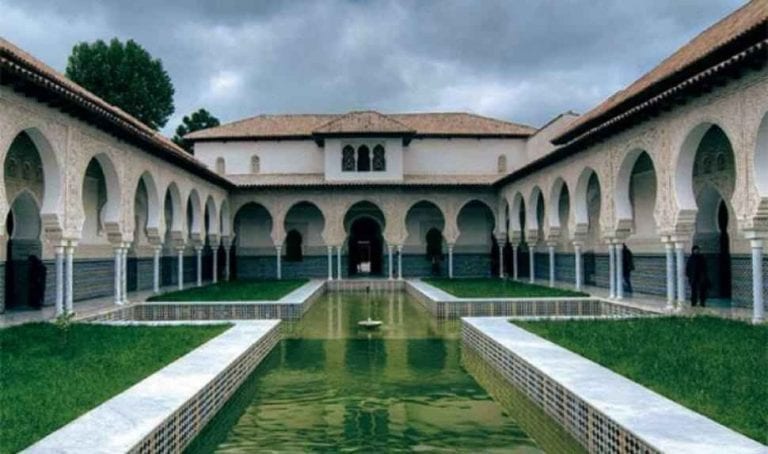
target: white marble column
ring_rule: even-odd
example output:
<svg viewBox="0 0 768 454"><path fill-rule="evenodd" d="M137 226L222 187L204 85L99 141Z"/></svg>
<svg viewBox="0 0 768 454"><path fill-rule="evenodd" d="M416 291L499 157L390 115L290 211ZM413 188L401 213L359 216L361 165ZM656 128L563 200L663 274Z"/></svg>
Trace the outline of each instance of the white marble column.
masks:
<svg viewBox="0 0 768 454"><path fill-rule="evenodd" d="M608 242L609 266L609 298L614 299L616 296L616 282L615 278L616 272L616 260L614 244L612 242Z"/></svg>
<svg viewBox="0 0 768 454"><path fill-rule="evenodd" d="M518 247L517 245L513 245L512 260L513 274L513 278L514 280L518 280L519 275L518 270Z"/></svg>
<svg viewBox="0 0 768 454"><path fill-rule="evenodd" d="M619 243L615 243L614 246L616 261L615 279L616 281L616 295L617 299L623 299L624 295L623 268L623 251L621 246Z"/></svg>
<svg viewBox="0 0 768 454"><path fill-rule="evenodd" d="M394 248L392 244L388 244L387 246L388 252L388 279L393 281L394 277L394 272L393 268L394 264L393 255L393 250Z"/></svg>
<svg viewBox="0 0 768 454"><path fill-rule="evenodd" d="M55 246L55 259L56 281L55 309L57 317L64 313L64 246Z"/></svg>
<svg viewBox="0 0 768 454"><path fill-rule="evenodd" d="M555 282L555 248L554 244L548 244L549 266L549 286L554 288Z"/></svg>
<svg viewBox="0 0 768 454"><path fill-rule="evenodd" d="M671 241L667 241L664 243L666 256L666 278L667 298L666 309L670 312L674 310L675 302L675 268L674 245Z"/></svg>
<svg viewBox="0 0 768 454"><path fill-rule="evenodd" d="M500 240L499 242L498 240L499 250L499 276L500 278L504 278L505 274L504 273L504 247L505 243Z"/></svg>
<svg viewBox="0 0 768 454"><path fill-rule="evenodd" d="M328 276L328 280L331 281L333 280L333 246L327 246L327 258Z"/></svg>
<svg viewBox="0 0 768 454"><path fill-rule="evenodd" d="M160 259L161 255L162 247L161 245L155 245L153 252L153 293L158 294L160 291Z"/></svg>
<svg viewBox="0 0 768 454"><path fill-rule="evenodd" d="M214 284L218 282L218 247L212 247L212 281Z"/></svg>
<svg viewBox="0 0 768 454"><path fill-rule="evenodd" d="M225 279L226 281L230 281L231 277L231 244L226 244L224 245L225 253Z"/></svg>
<svg viewBox="0 0 768 454"><path fill-rule="evenodd" d="M676 267L677 277L677 281L676 285L677 289L677 294L678 310L685 309L686 302L685 265L684 242L675 242Z"/></svg>
<svg viewBox="0 0 768 454"><path fill-rule="evenodd" d="M196 284L198 287L202 286L202 252L203 248L199 246L195 248L196 256Z"/></svg>
<svg viewBox="0 0 768 454"><path fill-rule="evenodd" d="M448 275L451 280L454 276L453 263L453 253L454 245L452 244L448 244L447 249L448 247Z"/></svg>
<svg viewBox="0 0 768 454"><path fill-rule="evenodd" d="M401 245L397 245L398 259L398 280L402 280L403 276L402 271L402 254L403 246Z"/></svg>
<svg viewBox="0 0 768 454"><path fill-rule="evenodd" d="M580 242L577 241L573 243L574 250L575 264L575 290L580 291L583 285L582 256L582 246Z"/></svg>
<svg viewBox="0 0 768 454"><path fill-rule="evenodd" d="M122 297L122 247L119 246L114 248L114 301L117 306L123 304Z"/></svg>
<svg viewBox="0 0 768 454"><path fill-rule="evenodd" d="M282 278L281 255L282 246L281 245L277 245L276 247L275 245L276 253L276 278L279 280L283 279Z"/></svg>
<svg viewBox="0 0 768 454"><path fill-rule="evenodd" d="M529 249L529 267L530 271L529 282L533 284L534 282L535 284L535 253L534 246L530 244Z"/></svg>
<svg viewBox="0 0 768 454"><path fill-rule="evenodd" d="M337 246L337 275L339 280L341 280L343 276L342 271L342 250L343 246L339 245L341 246Z"/></svg>
<svg viewBox="0 0 768 454"><path fill-rule="evenodd" d="M66 270L66 290L65 309L65 313L73 313L73 259L75 246L71 241L65 250Z"/></svg>
<svg viewBox="0 0 768 454"><path fill-rule="evenodd" d="M765 316L763 292L764 292L763 283L763 239L753 239L750 241L752 253L752 270L753 292L753 315L752 322L756 324L765 321Z"/></svg>
<svg viewBox="0 0 768 454"><path fill-rule="evenodd" d="M184 286L184 273L183 269L184 265L184 251L183 247L179 247L177 251L177 266L178 286L178 290L183 290Z"/></svg>
<svg viewBox="0 0 768 454"><path fill-rule="evenodd" d="M121 272L122 276L121 280L122 284L122 293L121 300L124 305L128 301L127 294L127 273L128 265L127 267L128 249L128 243L124 243L122 250L122 263Z"/></svg>

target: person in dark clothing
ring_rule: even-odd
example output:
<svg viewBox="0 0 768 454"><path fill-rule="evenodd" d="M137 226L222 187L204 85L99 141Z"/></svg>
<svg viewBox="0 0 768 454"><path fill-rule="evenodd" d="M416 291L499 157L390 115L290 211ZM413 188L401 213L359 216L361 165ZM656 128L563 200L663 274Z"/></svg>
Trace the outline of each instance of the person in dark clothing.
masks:
<svg viewBox="0 0 768 454"><path fill-rule="evenodd" d="M39 308L43 306L44 300L45 289L47 270L42 261L35 255L30 255L28 258L29 270L29 303L31 307Z"/></svg>
<svg viewBox="0 0 768 454"><path fill-rule="evenodd" d="M629 294L633 293L632 292L631 278L631 273L635 268L633 259L633 255L630 249L623 243L622 252L622 271L624 286L624 291Z"/></svg>
<svg viewBox="0 0 768 454"><path fill-rule="evenodd" d="M688 279L691 290L691 303L694 308L699 304L704 307L706 303L707 293L709 283L707 275L707 267L705 258L700 252L699 246L694 245L686 266L686 275Z"/></svg>

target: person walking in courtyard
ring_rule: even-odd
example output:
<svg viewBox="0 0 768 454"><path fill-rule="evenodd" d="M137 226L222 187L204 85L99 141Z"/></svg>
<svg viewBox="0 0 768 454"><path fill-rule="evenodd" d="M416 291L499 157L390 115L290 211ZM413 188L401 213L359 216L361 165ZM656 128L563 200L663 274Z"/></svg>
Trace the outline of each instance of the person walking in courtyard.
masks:
<svg viewBox="0 0 768 454"><path fill-rule="evenodd" d="M624 289L625 293L630 294L633 292L631 282L631 272L635 270L633 259L633 255L630 249L624 243L622 246L622 273L624 285Z"/></svg>
<svg viewBox="0 0 768 454"><path fill-rule="evenodd" d="M691 291L691 303L692 307L696 307L700 303L701 307L705 307L708 287L709 283L707 275L707 267L705 258L701 253L698 245L692 246L692 252L687 262L686 269L686 273L689 283Z"/></svg>

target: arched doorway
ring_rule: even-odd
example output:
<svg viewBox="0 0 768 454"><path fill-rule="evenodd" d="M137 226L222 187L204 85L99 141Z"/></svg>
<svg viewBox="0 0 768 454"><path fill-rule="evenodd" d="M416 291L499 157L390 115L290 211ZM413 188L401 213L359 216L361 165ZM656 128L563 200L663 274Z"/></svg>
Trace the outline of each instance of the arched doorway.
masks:
<svg viewBox="0 0 768 454"><path fill-rule="evenodd" d="M238 209L235 215L233 223L235 241L230 251L230 271L232 279L271 279L276 277L275 246L272 238L273 220L271 214L265 206L255 202L249 202Z"/></svg>
<svg viewBox="0 0 768 454"><path fill-rule="evenodd" d="M350 226L350 232L348 244L348 271L350 276L359 275L382 275L383 240L381 225L374 218L367 216L362 216L353 220Z"/></svg>
<svg viewBox="0 0 768 454"><path fill-rule="evenodd" d="M322 278L326 277L328 265L327 250L323 237L325 225L325 220L322 212L317 205L309 201L301 201L294 204L286 213L283 223L283 227L286 234L283 250L282 274L284 278L304 277Z"/></svg>
<svg viewBox="0 0 768 454"><path fill-rule="evenodd" d="M46 269L41 260L42 246L40 239L41 225L39 208L33 196L27 191L23 191L16 198L11 206L6 222L6 228L8 236L7 247L7 256L5 281L5 299L6 309L40 308L43 304L44 293L46 280Z"/></svg>
<svg viewBox="0 0 768 454"><path fill-rule="evenodd" d="M695 148L684 149L683 153L694 153L691 172L686 174L692 176L690 183L696 207L696 221L692 244L698 246L706 261L708 282L707 305L731 306L731 298L738 298L741 304L748 304L751 299L750 285L733 285L732 260L731 252L733 239L734 218L730 203L735 187L735 160L730 140L718 125L707 125L702 135L703 126L699 125L691 134L701 134L701 138Z"/></svg>
<svg viewBox="0 0 768 454"><path fill-rule="evenodd" d="M445 218L440 208L432 202L424 200L413 204L406 213L405 224L408 235L403 248L404 253L403 262L404 274L420 276L439 275L447 275L447 262L445 264L443 231L445 226Z"/></svg>
<svg viewBox="0 0 768 454"><path fill-rule="evenodd" d="M493 212L487 204L478 200L472 200L465 204L459 211L457 217L457 225L459 233L454 249L454 276L494 276L493 272L498 270L498 247L493 233L495 226L495 217Z"/></svg>

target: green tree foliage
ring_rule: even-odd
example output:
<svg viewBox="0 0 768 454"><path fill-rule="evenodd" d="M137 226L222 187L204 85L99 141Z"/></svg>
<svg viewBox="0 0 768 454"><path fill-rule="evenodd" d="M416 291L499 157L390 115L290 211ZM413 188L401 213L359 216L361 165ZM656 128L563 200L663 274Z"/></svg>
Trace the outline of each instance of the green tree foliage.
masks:
<svg viewBox="0 0 768 454"><path fill-rule="evenodd" d="M74 46L72 53L69 58L66 70L66 76L105 100L132 115L150 127L156 130L164 126L174 110L173 98L174 90L171 80L164 68L160 59L155 59L142 47L133 40L128 40L125 44L114 37L107 45L102 39L92 43L82 42Z"/></svg>
<svg viewBox="0 0 768 454"><path fill-rule="evenodd" d="M204 108L200 108L200 109L188 116L184 116L181 123L176 130L176 134L173 138L173 141L178 145L191 153L192 149L191 143L190 143L182 138L187 134L196 131L221 125L220 122L216 117L212 115Z"/></svg>

